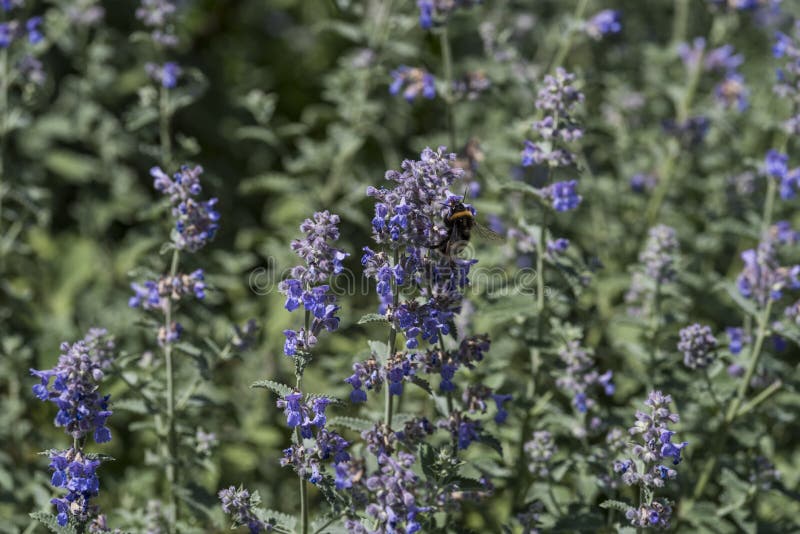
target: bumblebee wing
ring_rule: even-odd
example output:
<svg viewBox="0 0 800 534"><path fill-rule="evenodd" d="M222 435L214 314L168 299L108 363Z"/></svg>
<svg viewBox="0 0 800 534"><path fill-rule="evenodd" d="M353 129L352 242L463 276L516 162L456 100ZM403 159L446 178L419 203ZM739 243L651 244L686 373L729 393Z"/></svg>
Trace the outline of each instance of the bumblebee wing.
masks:
<svg viewBox="0 0 800 534"><path fill-rule="evenodd" d="M501 235L486 227L481 224L475 220L473 226L473 228L475 231L481 238L492 241L504 241L504 239Z"/></svg>

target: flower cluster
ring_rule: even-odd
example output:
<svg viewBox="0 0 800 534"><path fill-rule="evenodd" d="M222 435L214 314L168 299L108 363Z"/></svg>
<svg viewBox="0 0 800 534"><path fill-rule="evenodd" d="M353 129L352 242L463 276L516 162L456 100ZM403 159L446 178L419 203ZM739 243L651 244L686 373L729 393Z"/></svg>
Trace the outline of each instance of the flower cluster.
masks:
<svg viewBox="0 0 800 534"><path fill-rule="evenodd" d="M383 366L379 366L374 356L365 362L357 362L353 364L353 374L344 380L354 388L350 395L351 402L366 402L367 394L362 388L373 391L380 392L384 382L388 382L389 391L391 395L402 395L404 381L412 379L415 374L418 363L415 354L407 354L403 352L397 352Z"/></svg>
<svg viewBox="0 0 800 534"><path fill-rule="evenodd" d="M455 95L470 100L478 99L479 95L489 90L491 86L491 82L484 71L469 71L461 79L453 81L453 91Z"/></svg>
<svg viewBox="0 0 800 534"><path fill-rule="evenodd" d="M691 369L702 369L708 367L712 362L716 352L717 342L710 327L695 323L680 330L680 340L677 347L684 355L684 364Z"/></svg>
<svg viewBox="0 0 800 534"><path fill-rule="evenodd" d="M42 21L41 16L34 16L24 21L13 19L0 23L0 48L8 48L14 40L18 39L27 35L28 42L33 45L37 44L45 38L40 29ZM15 6L16 2L1 2L0 9L4 12L10 12Z"/></svg>
<svg viewBox="0 0 800 534"><path fill-rule="evenodd" d="M578 340L570 340L558 352L559 356L566 366L562 374L556 381L556 385L573 395L572 405L581 413L586 413L596 405L596 401L590 396L592 387L599 386L604 391L605 395L614 395L615 387L612 381L612 370L601 374L595 367L595 362L591 351L582 347Z"/></svg>
<svg viewBox="0 0 800 534"><path fill-rule="evenodd" d="M173 27L173 20L176 10L176 5L170 0L141 0L140 5L137 9L135 15L150 32L151 39L156 47L163 50L173 48L178 45L178 40ZM175 62L169 61L161 65L152 62L145 65L146 72L152 79L167 89L171 89L177 86L178 79L182 71L181 67Z"/></svg>
<svg viewBox="0 0 800 534"><path fill-rule="evenodd" d="M619 33L622 29L622 26L619 12L614 10L607 9L599 12L589 19L584 25L584 31L593 39L598 40L607 35Z"/></svg>
<svg viewBox="0 0 800 534"><path fill-rule="evenodd" d="M91 433L96 443L104 443L111 439L110 431L105 425L107 419L112 413L108 408L108 395L103 396L98 393L99 383L104 376L104 372L111 364L112 355L115 345L105 330L96 328L90 330L83 339L72 344L62 343L60 356L56 366L49 370L30 370L31 374L40 378L40 383L33 386L33 392L40 400L53 402L59 409L54 422L57 427L64 427L66 432L75 439L80 439Z"/></svg>
<svg viewBox="0 0 800 534"><path fill-rule="evenodd" d="M417 5L419 9L419 23L421 28L427 29L431 28L442 19L444 19L453 11L459 8L471 7L476 4L479 4L481 0L417 0Z"/></svg>
<svg viewBox="0 0 800 534"><path fill-rule="evenodd" d="M335 304L336 299L329 285L322 283L329 281L331 277L340 274L343 269L343 261L349 254L331 246L330 243L339 239L338 225L341 219L337 215L324 211L318 212L301 224L300 230L305 234L304 238L294 240L291 245L294 252L304 261L304 265L293 266L290 277L279 284L279 290L286 295L285 308L291 312L302 306L312 319L307 333L304 327L299 330L285 330L284 353L288 356L294 356L300 351L306 351L317 343L317 337L322 330L332 331L338 329L339 319L335 314L340 308Z"/></svg>
<svg viewBox="0 0 800 534"><path fill-rule="evenodd" d="M773 46L773 53L774 57L785 60L785 65L777 70L777 80L773 90L778 96L789 101L795 111L792 117L784 122L784 129L788 134L800 134L800 114L796 111L800 102L800 43L800 21L796 21L792 33L788 35L781 32L776 32L776 40Z"/></svg>
<svg viewBox="0 0 800 534"><path fill-rule="evenodd" d="M664 499L653 499L653 488L664 488L666 481L676 478L677 472L668 465L677 465L682 461L681 452L688 444L687 442L673 443L674 431L670 430L669 425L679 422L679 415L671 412L669 408L672 398L657 391L652 391L644 404L648 407L648 412L636 411L636 423L629 430L631 436L640 436L641 443L630 443L629 448L629 458L614 461L614 471L621 475L623 482L629 485L637 485L649 490L643 493L648 496L647 502L640 502L638 507L628 509L626 516L632 525L639 527L668 527L672 509L670 503Z"/></svg>
<svg viewBox="0 0 800 534"><path fill-rule="evenodd" d="M140 284L135 282L131 284L134 294L128 301L129 306L133 308L141 308L145 310L164 310L168 300L175 302L180 301L182 297L193 293L201 301L205 296L204 274L202 269L198 269L189 274L178 274L174 276L164 276L157 280L147 280Z"/></svg>
<svg viewBox="0 0 800 534"><path fill-rule="evenodd" d="M396 95L402 93L403 97L409 102L413 102L417 97L421 96L427 99L432 99L436 96L435 80L434 76L422 68L412 67L402 65L391 72L392 81L389 88L390 95Z"/></svg>
<svg viewBox="0 0 800 534"><path fill-rule="evenodd" d="M283 410L287 420L287 425L291 430L296 428L301 439L288 448L284 450L284 457L280 460L283 466L291 465L301 478L307 478L312 484L318 484L323 478L321 461L332 460L334 465L347 461L350 457L347 451L349 443L336 433L325 428L327 422L326 409L332 400L325 397L317 397L303 402L303 394L299 392L294 392L277 401L277 406ZM314 447L306 447L302 440L315 439Z"/></svg>
<svg viewBox="0 0 800 534"><path fill-rule="evenodd" d="M575 76L559 67L554 75L545 76L543 87L539 91L535 106L543 115L541 119L533 123L533 129L538 135L540 141L535 143L529 140L525 141L522 157L522 166L543 165L550 167L570 166L574 161L574 155L566 145L583 137L583 131L574 118L575 109L584 99L584 95L574 86ZM558 211L567 211L577 208L582 198L576 192L577 183L575 180L552 183L541 190L541 196L551 201L554 209Z"/></svg>
<svg viewBox="0 0 800 534"><path fill-rule="evenodd" d="M101 462L88 456L82 449L87 435L91 434L96 443L110 442L111 434L105 423L112 413L108 406L109 396L98 393L99 383L103 378L105 370L110 366L115 345L105 330L96 328L90 330L83 339L72 344L63 343L58 363L53 369L44 371L31 369L31 374L40 378L40 383L33 386L33 392L40 400L54 402L58 407L54 425L61 427L73 438L74 446L66 450L53 450L49 452L52 486L65 489L69 492L64 496L50 500L57 510L56 521L61 526L66 526L70 519L77 524L86 526L97 514L96 506L90 505L90 499L98 495L99 483L96 471Z"/></svg>
<svg viewBox="0 0 800 534"><path fill-rule="evenodd" d="M663 285L674 281L677 273L675 266L679 247L675 230L665 225L658 225L650 230L645 247L639 257L639 261L643 264L646 276L653 281Z"/></svg>
<svg viewBox="0 0 800 534"><path fill-rule="evenodd" d="M422 365L427 374L438 373L441 378L439 387L440 391L447 393L455 390L455 385L452 380L460 367L472 369L476 363L482 361L484 354L490 349L490 341L487 334L470 336L461 341L457 350L453 351L430 350L421 355Z"/></svg>
<svg viewBox="0 0 800 534"><path fill-rule="evenodd" d="M370 530L359 520L347 520L346 525L347 530L356 534L405 532L407 534L412 534L421 530L420 516L431 509L426 506L420 506L418 500L420 479L412 468L415 462L415 456L401 450L396 457L381 453L378 458L378 469L364 480L358 482L360 489L366 493L368 502L366 513L371 520ZM350 479L351 488L355 481Z"/></svg>
<svg viewBox="0 0 800 534"><path fill-rule="evenodd" d="M96 471L101 462L89 458L79 449L72 448L62 451L49 451L50 468L53 472L51 479L51 483L53 487L66 489L68 492L64 497L51 499L51 504L55 505L57 511L56 520L60 526L66 526L71 517L80 524L87 524L97 513L97 507L90 503L90 499L98 495L99 491L99 481Z"/></svg>
<svg viewBox="0 0 800 534"><path fill-rule="evenodd" d="M645 313L647 304L660 287L675 282L677 275L677 264L679 257L679 245L675 229L665 225L657 225L649 230L648 237L644 248L639 256L640 267L633 273L630 287L625 296L625 301L630 305L629 312L633 315L641 315Z"/></svg>
<svg viewBox="0 0 800 534"><path fill-rule="evenodd" d="M630 180L630 187L633 192L642 194L643 193L648 193L654 189L658 183L658 177L652 174L637 173Z"/></svg>
<svg viewBox="0 0 800 534"><path fill-rule="evenodd" d="M788 166L788 155L779 152L775 150L769 150L765 158L764 172L768 177L774 179L779 182L779 192L782 199L787 200L794 198L798 190L800 190L800 167L790 170Z"/></svg>
<svg viewBox="0 0 800 534"><path fill-rule="evenodd" d="M509 394L501 394L493 393L491 389L481 384L475 384L467 387L462 395L462 401L470 413L480 412L481 413L486 413L488 405L486 400L490 399L494 401L497 412L494 418L495 423L501 424L505 422L508 416L508 412L505 408L505 403L511 401L513 396Z"/></svg>
<svg viewBox="0 0 800 534"><path fill-rule="evenodd" d="M36 58L34 54L39 53L41 49L35 46L45 39L41 29L42 17L36 16L27 19L17 18L8 19L7 14L23 3L7 0L0 3L0 12L4 15L0 24L0 49L9 49L16 40L17 44L14 48L20 52L19 57L15 54L11 57L20 59L13 60L14 69L7 71L4 75L7 79L3 81L7 88L16 81L26 84L32 84L36 86L44 85L45 77L41 61Z"/></svg>
<svg viewBox="0 0 800 534"><path fill-rule="evenodd" d="M737 279L737 284L740 294L746 298L752 299L760 306L765 306L769 300L776 301L781 299L787 289L793 290L800 289L800 265L788 266L781 266L779 262L778 253L779 246L795 242L796 235L786 223L779 223L772 226L761 241L756 249L749 249L741 253L741 257L744 263L744 267Z"/></svg>
<svg viewBox="0 0 800 534"><path fill-rule="evenodd" d="M770 9L777 11L782 1L783 0L708 0L711 5L718 8L726 8L731 10L746 11L753 11L761 9Z"/></svg>
<svg viewBox="0 0 800 534"><path fill-rule="evenodd" d="M172 236L173 242L178 249L195 253L214 238L219 226L220 215L215 209L217 198L212 198L206 201L199 201L195 198L201 193L200 176L204 170L199 165L192 168L185 165L170 178L160 167L154 167L149 171L154 180L154 186L156 190L169 197L172 208L172 214L176 221L175 230Z"/></svg>
<svg viewBox="0 0 800 534"><path fill-rule="evenodd" d="M259 518L255 511L256 507L260 504L260 499L257 493L252 496L247 489L231 486L218 492L218 496L221 502L222 508L224 513L230 516L234 527L243 526L247 526L251 534L257 534L263 531L272 531L272 524Z"/></svg>
<svg viewBox="0 0 800 534"><path fill-rule="evenodd" d="M545 478L549 477L552 458L556 454L557 449L551 433L545 430L534 431L531 439L524 444L524 450L527 456L529 471L538 477Z"/></svg>
<svg viewBox="0 0 800 534"><path fill-rule="evenodd" d="M454 440L458 449L461 450L467 449L472 443L480 440L483 429L481 421L472 419L465 413L459 410L453 410L450 414L448 418L437 421L437 427L450 433Z"/></svg>

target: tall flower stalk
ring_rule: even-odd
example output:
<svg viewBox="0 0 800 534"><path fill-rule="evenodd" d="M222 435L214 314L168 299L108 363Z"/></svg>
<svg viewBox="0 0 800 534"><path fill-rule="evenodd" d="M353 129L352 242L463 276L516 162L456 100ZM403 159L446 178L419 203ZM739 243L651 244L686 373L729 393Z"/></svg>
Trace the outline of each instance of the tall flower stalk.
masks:
<svg viewBox="0 0 800 534"><path fill-rule="evenodd" d="M89 435L98 445L111 440L111 434L105 423L112 413L109 407L109 395L102 395L99 391L99 384L112 361L115 344L105 330L96 328L90 330L83 339L72 344L62 343L60 356L56 366L49 370L31 370L31 374L39 378L41 382L33 386L33 392L39 400L53 402L59 408L54 422L57 427L62 427L72 439L72 446L64 450L53 449L47 452L52 472L51 486L68 490L66 496L53 498L50 502L56 507L56 523L62 527L72 526L79 532L86 532L92 522L104 520L91 500L99 494L99 480L96 472L101 463L99 456L87 452L85 448Z"/></svg>

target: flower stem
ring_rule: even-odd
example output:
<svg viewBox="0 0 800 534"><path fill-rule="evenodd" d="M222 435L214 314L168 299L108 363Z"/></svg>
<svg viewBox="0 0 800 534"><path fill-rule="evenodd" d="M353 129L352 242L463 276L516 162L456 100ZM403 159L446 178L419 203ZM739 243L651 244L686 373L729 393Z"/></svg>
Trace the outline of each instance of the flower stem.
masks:
<svg viewBox="0 0 800 534"><path fill-rule="evenodd" d="M689 4L690 4L689 0L675 0L675 13L673 21L672 38L673 45L685 41L688 26Z"/></svg>
<svg viewBox="0 0 800 534"><path fill-rule="evenodd" d="M4 156L8 125L8 88L9 84L8 67L8 52L5 47L0 50L0 230L3 228L2 209L3 198L5 194L4 183L5 177Z"/></svg>
<svg viewBox="0 0 800 534"><path fill-rule="evenodd" d="M159 123L161 155L161 162L166 172L170 172L169 167L172 161L172 149L169 124L171 118L171 114L169 106L169 90L160 84L159 93Z"/></svg>
<svg viewBox="0 0 800 534"><path fill-rule="evenodd" d="M165 333L164 350L166 379L167 429L167 456L166 473L168 484L168 495L169 509L168 520L169 532L175 532L178 514L176 492L176 486L178 482L176 425L175 420L175 402L174 369L172 354L172 342L168 339L171 331L172 319L172 301L171 296L167 296L164 313L165 317ZM179 251L176 247L173 251L170 269L170 279L175 278L179 263Z"/></svg>
<svg viewBox="0 0 800 534"><path fill-rule="evenodd" d="M566 34L553 58L550 62L545 72L550 72L561 65L571 50L575 33L572 29L568 29ZM588 5L588 0L578 0L575 11L572 16L574 20L582 20Z"/></svg>
<svg viewBox="0 0 800 534"><path fill-rule="evenodd" d="M714 470L720 450L725 441L729 429L734 420L739 416L747 413L774 393L781 385L779 381L768 388L770 393L762 392L747 404L744 409L739 410L746 395L749 384L756 370L761 356L763 343L766 335L773 302L769 297L766 305L757 318L757 330L755 342L752 346L749 354L747 371L739 384L736 395L732 401L725 415L720 429L717 433L715 450L707 462L696 484L693 495L696 500L701 496ZM770 227L776 189L774 180L768 180L767 190L762 217L762 229Z"/></svg>
<svg viewBox="0 0 800 534"><path fill-rule="evenodd" d="M385 384L385 395L384 422L388 429L391 429L393 413L393 397L387 384ZM396 347L397 331L395 322L392 320L390 326L387 348L388 347L387 361L394 355ZM392 292L392 313L395 314L399 303L399 290L393 277L391 282ZM399 250L395 249L394 252L393 267L397 266L399 262Z"/></svg>
<svg viewBox="0 0 800 534"><path fill-rule="evenodd" d="M447 25L446 24L441 28L440 40L441 51L445 81L444 100L445 98L448 131L449 137L449 147L451 152L457 151L456 144L456 129L453 108L453 84L452 61L452 53L449 38Z"/></svg>
<svg viewBox="0 0 800 534"><path fill-rule="evenodd" d="M676 168L681 151L677 140L673 139L668 143L668 154L661 170L657 187L647 207L646 215L649 228L653 225L657 219L661 208L668 192L672 181L676 173ZM688 120L691 110L693 101L699 82L702 70L703 57L702 53L690 70L686 89L677 107L676 114L677 127L681 127Z"/></svg>

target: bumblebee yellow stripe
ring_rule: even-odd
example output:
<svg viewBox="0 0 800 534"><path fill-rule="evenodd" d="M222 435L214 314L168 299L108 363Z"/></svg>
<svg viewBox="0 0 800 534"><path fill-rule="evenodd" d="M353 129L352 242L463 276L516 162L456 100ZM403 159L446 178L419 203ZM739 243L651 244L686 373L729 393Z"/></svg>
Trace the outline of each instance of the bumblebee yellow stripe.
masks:
<svg viewBox="0 0 800 534"><path fill-rule="evenodd" d="M473 217L473 215L471 211L467 210L463 210L458 212L454 213L449 217L448 221L452 221L460 218L467 217Z"/></svg>

